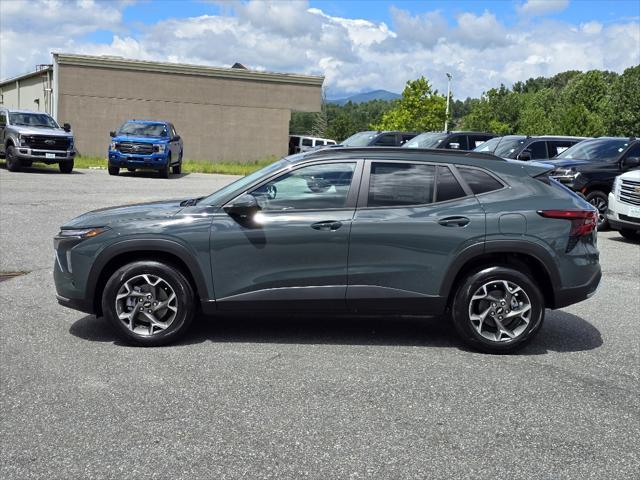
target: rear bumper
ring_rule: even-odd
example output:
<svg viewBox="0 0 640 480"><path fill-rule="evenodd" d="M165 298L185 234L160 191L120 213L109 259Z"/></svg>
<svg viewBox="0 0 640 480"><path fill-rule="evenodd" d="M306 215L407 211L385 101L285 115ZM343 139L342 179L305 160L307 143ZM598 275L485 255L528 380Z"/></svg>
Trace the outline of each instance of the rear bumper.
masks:
<svg viewBox="0 0 640 480"><path fill-rule="evenodd" d="M56 295L56 298L59 304L68 308L91 314L95 314L92 302L88 301L84 299L77 299L67 298L60 295Z"/></svg>
<svg viewBox="0 0 640 480"><path fill-rule="evenodd" d="M555 304L553 308L562 308L585 300L593 296L596 292L599 286L602 275L600 267L597 270L587 282L580 286L557 290L554 295L555 299Z"/></svg>
<svg viewBox="0 0 640 480"><path fill-rule="evenodd" d="M28 160L33 162L56 163L62 161L66 161L73 160L75 156L75 151L73 150L62 151L58 150L43 150L33 149L26 147L17 147L15 150L15 156L21 160Z"/></svg>

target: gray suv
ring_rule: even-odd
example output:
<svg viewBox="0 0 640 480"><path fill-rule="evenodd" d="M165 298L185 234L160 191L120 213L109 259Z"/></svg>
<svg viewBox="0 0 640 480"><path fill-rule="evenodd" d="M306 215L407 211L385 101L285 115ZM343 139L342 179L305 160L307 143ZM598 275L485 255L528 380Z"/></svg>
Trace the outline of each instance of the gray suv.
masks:
<svg viewBox="0 0 640 480"><path fill-rule="evenodd" d="M235 311L260 313L287 312L445 315L451 318L462 339L476 349L494 353L511 351L531 340L542 324L545 308L560 308L589 298L595 291L601 276L596 239L597 211L583 199L546 175L551 167L533 162L507 161L491 155L453 151L365 147L327 149L286 157L205 197L103 209L82 215L64 225L54 240L55 256L54 276L59 304L105 317L120 335L134 345L153 346L175 341L185 332L197 310L207 314Z"/></svg>
<svg viewBox="0 0 640 480"><path fill-rule="evenodd" d="M5 157L8 171L18 171L23 167L29 167L35 162L50 164L58 163L61 173L69 173L73 170L75 154L74 139L69 123L61 127L48 113L22 110L16 110L0 107L0 156Z"/></svg>

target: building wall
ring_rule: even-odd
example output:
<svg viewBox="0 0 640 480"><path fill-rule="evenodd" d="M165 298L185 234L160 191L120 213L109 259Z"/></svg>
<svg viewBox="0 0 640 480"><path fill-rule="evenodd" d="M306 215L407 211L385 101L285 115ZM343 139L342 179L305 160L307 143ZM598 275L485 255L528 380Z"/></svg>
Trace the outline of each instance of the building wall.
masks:
<svg viewBox="0 0 640 480"><path fill-rule="evenodd" d="M47 112L51 113L49 102L50 97L45 91L46 80L48 72L46 71L40 74L5 83L0 86L0 91L2 104L10 108L22 109Z"/></svg>
<svg viewBox="0 0 640 480"><path fill-rule="evenodd" d="M110 132L129 119L159 119L171 121L183 139L186 159L245 162L272 156L279 157L287 153L290 110L314 111L320 109L321 90L318 86L256 81L159 72L151 72L89 66L69 65L61 63L58 67L58 121L71 123L76 139L76 144L80 155L106 156Z"/></svg>

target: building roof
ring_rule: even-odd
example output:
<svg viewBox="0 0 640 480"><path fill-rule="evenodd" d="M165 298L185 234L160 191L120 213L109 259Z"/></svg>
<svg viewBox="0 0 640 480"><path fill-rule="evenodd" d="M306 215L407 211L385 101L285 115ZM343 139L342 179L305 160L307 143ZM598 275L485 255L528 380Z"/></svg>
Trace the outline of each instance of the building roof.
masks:
<svg viewBox="0 0 640 480"><path fill-rule="evenodd" d="M41 75L47 72L52 70L52 66L47 66L41 69L17 76L5 79L0 81L0 87L17 81Z"/></svg>
<svg viewBox="0 0 640 480"><path fill-rule="evenodd" d="M101 68L129 70L203 76L244 80L317 86L323 86L324 76L316 76L259 71L236 68L226 68L197 65L127 59L121 57L107 56L95 56L59 53L53 53L54 61L61 65L74 65Z"/></svg>

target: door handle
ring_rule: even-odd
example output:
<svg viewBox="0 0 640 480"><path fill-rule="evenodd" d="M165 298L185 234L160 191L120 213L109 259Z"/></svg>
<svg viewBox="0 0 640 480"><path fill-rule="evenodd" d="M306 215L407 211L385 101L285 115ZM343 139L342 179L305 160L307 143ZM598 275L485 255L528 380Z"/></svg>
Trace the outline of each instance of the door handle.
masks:
<svg viewBox="0 0 640 480"><path fill-rule="evenodd" d="M455 226L459 227L463 227L470 223L469 218L460 216L456 216L454 217L447 217L439 220L438 223L443 226L449 227L453 227Z"/></svg>
<svg viewBox="0 0 640 480"><path fill-rule="evenodd" d="M316 230L327 231L334 231L338 229L342 226L342 222L329 220L330 221L324 221L313 223L310 227Z"/></svg>

